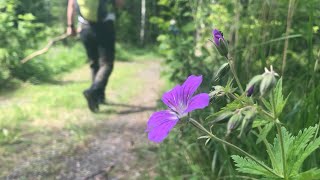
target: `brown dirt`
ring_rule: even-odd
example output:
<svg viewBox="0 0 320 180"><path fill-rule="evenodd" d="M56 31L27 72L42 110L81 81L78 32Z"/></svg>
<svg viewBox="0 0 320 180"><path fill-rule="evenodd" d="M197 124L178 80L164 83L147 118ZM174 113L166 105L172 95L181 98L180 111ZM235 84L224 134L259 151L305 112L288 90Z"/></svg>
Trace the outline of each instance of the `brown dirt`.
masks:
<svg viewBox="0 0 320 180"><path fill-rule="evenodd" d="M28 161L15 169L7 179L21 179L22 176L26 179L42 179L81 180L88 179L105 180L110 179L114 180L137 179L152 179L155 175L153 168L155 157L156 145L148 141L145 131L147 121L151 114L156 108L156 103L159 97L159 91L161 86L160 75L160 66L159 61L144 61L139 63L146 63L147 67L144 72L140 72L136 77L127 77L130 78L142 78L144 83L138 86L143 86L144 91L134 98L127 104L123 104L112 102L105 106L112 106L116 107L114 112L110 115L102 110L102 117L104 112L105 114L105 120L101 121L95 125L89 136L83 144L73 145L71 148L63 142L52 142L49 146L59 150L50 152L46 149L46 153L40 152L41 156Z"/></svg>

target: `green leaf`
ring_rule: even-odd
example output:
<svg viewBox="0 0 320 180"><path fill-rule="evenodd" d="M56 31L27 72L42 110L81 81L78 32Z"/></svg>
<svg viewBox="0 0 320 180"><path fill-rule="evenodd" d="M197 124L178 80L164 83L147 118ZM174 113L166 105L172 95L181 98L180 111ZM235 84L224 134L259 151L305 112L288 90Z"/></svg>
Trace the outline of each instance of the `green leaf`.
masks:
<svg viewBox="0 0 320 180"><path fill-rule="evenodd" d="M263 98L261 98L261 100L264 105L267 109L268 111L272 112L272 107L270 103L266 100Z"/></svg>
<svg viewBox="0 0 320 180"><path fill-rule="evenodd" d="M298 175L303 163L306 158L320 146L320 139L319 137L312 141L311 140L314 136L317 126L307 128L302 131L299 131L298 135L294 136L290 133L283 127L281 127L283 140L284 144L285 158L287 165L287 174L290 176L294 176ZM271 160L272 166L276 173L283 174L282 158L280 141L278 134L274 140L273 146L270 146L270 150L267 150L269 157Z"/></svg>
<svg viewBox="0 0 320 180"><path fill-rule="evenodd" d="M266 177L275 178L277 177L259 165L255 162L250 159L241 157L237 155L233 155L231 156L234 161L237 168L237 171L244 173L256 175L260 175ZM263 162L260 163L264 164Z"/></svg>
<svg viewBox="0 0 320 180"><path fill-rule="evenodd" d="M320 147L320 137L319 137L314 140L310 142L311 138L310 136L313 136L314 132L315 133L317 126L314 127L312 127L305 130L304 131L298 141L294 147L296 148L300 148L300 152L295 151L297 152L293 155L296 155L297 159L296 157L297 160L293 162L293 167L291 171L292 173L293 174L301 169L301 167L305 159L313 152ZM304 143L299 141L308 141ZM303 134L309 134L307 135L303 136L305 135ZM313 132L310 132L311 131Z"/></svg>
<svg viewBox="0 0 320 180"><path fill-rule="evenodd" d="M274 94L275 108L274 106L277 118L281 113L282 113L283 109L284 108L289 96L285 99L284 98L282 92L282 78L280 78L274 90Z"/></svg>
<svg viewBox="0 0 320 180"><path fill-rule="evenodd" d="M272 166L275 171L279 174L283 175L284 174L283 169L283 165L280 140L278 133L276 137L274 140L273 147L271 144L269 150L267 150L267 152L271 160ZM282 134L284 145L283 144L285 153L287 156L287 153L291 147L295 138L295 137L290 134L283 126L282 129ZM287 157L286 155L285 159L286 161L291 157Z"/></svg>
<svg viewBox="0 0 320 180"><path fill-rule="evenodd" d="M313 169L309 170L305 172L304 172L292 177L292 179L299 180L318 180L320 177L320 169Z"/></svg>
<svg viewBox="0 0 320 180"><path fill-rule="evenodd" d="M264 138L265 140L268 134L272 128L274 124L273 123L269 123L265 125L262 130L258 136L258 138L256 142L256 144L259 144Z"/></svg>

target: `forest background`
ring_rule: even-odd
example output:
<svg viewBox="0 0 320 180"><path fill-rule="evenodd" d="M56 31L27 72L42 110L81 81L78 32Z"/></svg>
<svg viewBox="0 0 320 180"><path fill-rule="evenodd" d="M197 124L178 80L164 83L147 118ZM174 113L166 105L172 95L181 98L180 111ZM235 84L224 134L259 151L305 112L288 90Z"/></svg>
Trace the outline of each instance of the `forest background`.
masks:
<svg viewBox="0 0 320 180"><path fill-rule="evenodd" d="M213 86L225 80L211 80L225 60L218 53L210 41L212 28L217 28L223 32L225 38L228 42L230 55L235 62L235 66L243 86L255 75L262 72L265 67L273 66L283 79L283 90L285 95L290 95L282 117L285 127L295 135L300 130L320 123L320 0L268 0L264 1L242 0L237 1L221 0L175 0L132 0L126 2L125 6L117 12L116 30L117 34L117 59L130 60L131 54L127 49L134 51L138 49L151 50L159 54L165 59L163 63L165 69L162 76L168 80L168 86L174 83L181 83L189 74L202 74L205 79L201 91L211 91ZM66 13L67 1L55 0L0 0L0 80L1 94L18 88L25 82L37 84L53 81L54 76L71 70L84 64L86 60L80 61L69 56L77 56L77 51L84 51L79 43L74 44L76 39L68 39L57 45L60 49L52 61L46 56L40 56L23 65L19 61L32 52L46 44L49 39L65 32L66 24ZM196 141L195 137L201 135L191 128L186 127L181 131L177 129L158 149L159 159L157 169L159 176L175 179L191 177L197 179L222 177L237 174L233 163L229 156L235 152L227 150L221 145L213 143L204 146L202 141ZM245 139L239 139L235 136L228 140L239 145L253 154L258 154L261 159L266 158L267 153L260 150L263 145L256 143L257 138L254 133L249 133ZM20 130L5 123L0 123L0 144L6 145L14 139L7 136L7 131L13 133ZM195 115L206 124L202 117L213 113L227 102L217 100L213 107ZM303 168L308 169L319 166L319 149L304 164ZM223 136L224 126L217 125L216 133ZM276 133L272 129L267 138L272 139ZM65 47L74 52L70 54Z"/></svg>

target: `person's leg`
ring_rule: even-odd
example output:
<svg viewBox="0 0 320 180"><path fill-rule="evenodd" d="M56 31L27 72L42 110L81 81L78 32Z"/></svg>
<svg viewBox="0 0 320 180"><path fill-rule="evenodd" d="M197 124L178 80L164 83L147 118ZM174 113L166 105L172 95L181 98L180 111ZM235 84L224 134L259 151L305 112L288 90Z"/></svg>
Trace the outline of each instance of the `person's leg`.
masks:
<svg viewBox="0 0 320 180"><path fill-rule="evenodd" d="M96 38L96 34L90 26L91 25L83 25L80 33L80 37L83 43L86 50L87 55L91 70L92 80L92 84L94 83L96 76L97 73L99 69L99 61L98 44ZM95 113L98 109L98 101L97 92L89 88L83 92L84 95L87 100L89 109Z"/></svg>
<svg viewBox="0 0 320 180"><path fill-rule="evenodd" d="M99 101L103 103L105 100L105 89L107 85L108 81L113 69L114 60L115 56L115 34L113 21L108 21L104 23L99 28L97 32L99 38L97 38L98 42L99 64L99 69L94 80L94 82L92 88L97 90L99 98Z"/></svg>
<svg viewBox="0 0 320 180"><path fill-rule="evenodd" d="M88 25L82 25L82 28L80 34L80 38L85 48L88 59L89 64L90 66L92 78L92 82L94 82L95 77L99 69L99 63L98 59L99 59L98 47L98 43L96 39L96 35L93 31L91 27Z"/></svg>

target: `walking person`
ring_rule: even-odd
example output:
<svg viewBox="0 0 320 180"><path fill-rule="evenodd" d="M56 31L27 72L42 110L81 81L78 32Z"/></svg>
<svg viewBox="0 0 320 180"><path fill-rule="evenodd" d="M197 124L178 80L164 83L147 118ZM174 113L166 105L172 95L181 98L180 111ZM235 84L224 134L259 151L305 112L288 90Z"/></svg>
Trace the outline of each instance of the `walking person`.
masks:
<svg viewBox="0 0 320 180"><path fill-rule="evenodd" d="M123 0L68 0L67 19L67 33L73 35L77 32L75 28L74 19L75 10L77 9L79 26L80 38L84 45L90 65L92 76L92 83L90 87L83 92L88 104L89 109L93 112L97 112L99 109L99 104L105 103L105 90L111 73L112 73L115 55L115 31L114 27L115 15L115 7L121 7L123 4Z"/></svg>

